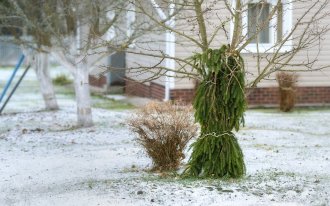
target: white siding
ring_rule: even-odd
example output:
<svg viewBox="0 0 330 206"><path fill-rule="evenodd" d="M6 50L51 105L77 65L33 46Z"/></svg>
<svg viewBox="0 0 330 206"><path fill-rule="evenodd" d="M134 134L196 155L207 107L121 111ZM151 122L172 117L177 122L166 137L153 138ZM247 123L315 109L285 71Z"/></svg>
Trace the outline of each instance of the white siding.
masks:
<svg viewBox="0 0 330 206"><path fill-rule="evenodd" d="M298 86L330 86L330 69L326 68L321 71L316 71L298 72ZM208 34L211 34L215 27L225 20L229 16L229 12L224 7L222 1L218 1L218 4L214 5L211 12L206 15L207 28ZM329 31L322 41L321 51L317 59L318 61L313 65L313 69L325 66L330 64L330 35ZM176 53L179 58L192 56L191 55L199 49L191 42L185 41L178 36L177 49ZM258 73L256 66L256 60L252 54L242 54L245 60L245 64L247 73L247 81L250 82L255 79ZM291 63L295 64L299 64L306 61L307 57L312 58L318 53L319 48L315 47L312 49L298 53ZM298 18L303 15L309 4L313 3L315 1L305 2L294 2L293 9L293 23ZM277 86L274 73L272 75L261 81L258 85L258 87L272 87ZM198 38L197 34L193 27L188 24L183 22L183 27L179 24L178 28L193 38ZM230 43L223 32L217 35L214 42L210 45L217 48L224 44ZM176 80L176 88L193 88L192 81L186 80ZM322 23L323 26L330 24L330 18L326 17ZM298 29L293 36L298 37L302 34L302 30ZM317 11L314 9L306 17L307 20ZM330 11L330 6L328 5L325 11ZM299 70L306 69L302 67L298 67ZM226 27L227 31L230 31L230 27ZM265 66L265 63L261 64Z"/></svg>
<svg viewBox="0 0 330 206"><path fill-rule="evenodd" d="M153 67L165 67L165 62L162 58L158 58L150 56L147 54L159 56L162 56L162 52L164 52L166 47L165 42L165 31L159 31L159 28L153 28L152 31L144 31L144 27L151 21L141 14L137 14L136 18L138 30L137 33L144 34L135 40L134 46L130 48L126 55L126 67L128 68L128 72L126 74L127 77L141 82L145 82L145 84L149 85L148 80L154 79L151 81L161 85L165 85L165 78L163 77L156 79L154 77L160 70ZM156 19L158 17L148 0L145 4L144 9L149 12L154 14ZM138 8L135 9L139 12ZM144 53L142 55L138 53Z"/></svg>
<svg viewBox="0 0 330 206"><path fill-rule="evenodd" d="M135 54L128 52L126 55L126 65L129 70L126 75L129 78L139 81L145 81L153 77L158 71L158 69L153 69L152 67L165 67L165 61L160 61L163 59L148 56L144 55ZM136 41L136 46L130 50L133 52L142 52L145 54L157 55L161 55L160 51L165 51L165 42L164 44L165 34L154 34L141 38ZM163 85L165 84L165 77L161 77L152 81L158 84ZM150 67L149 72L144 69L139 69L139 67ZM147 42L145 43L139 43L141 42ZM143 48L142 50L139 48Z"/></svg>

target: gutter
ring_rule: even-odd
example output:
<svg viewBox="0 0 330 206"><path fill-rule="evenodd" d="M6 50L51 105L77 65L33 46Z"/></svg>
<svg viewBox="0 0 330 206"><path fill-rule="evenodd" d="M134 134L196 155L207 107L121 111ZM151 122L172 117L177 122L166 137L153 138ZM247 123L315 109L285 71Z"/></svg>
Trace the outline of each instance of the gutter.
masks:
<svg viewBox="0 0 330 206"><path fill-rule="evenodd" d="M166 44L165 55L168 57L175 57L176 44L175 43L176 39L174 33L168 30L167 30L165 34L166 36ZM169 101L170 99L170 90L174 88L175 86L174 73L175 75L174 71L168 71L166 72L165 81L165 92L164 101ZM162 10L155 0L150 0L151 3L154 8L157 12L162 21L166 21L165 23L167 27L174 28L175 26L175 19L176 18L172 17L168 20L168 18ZM165 61L165 67L172 70L175 70L175 60L170 58L166 58ZM170 16L174 14L175 9L175 5L172 0L169 6L169 14Z"/></svg>

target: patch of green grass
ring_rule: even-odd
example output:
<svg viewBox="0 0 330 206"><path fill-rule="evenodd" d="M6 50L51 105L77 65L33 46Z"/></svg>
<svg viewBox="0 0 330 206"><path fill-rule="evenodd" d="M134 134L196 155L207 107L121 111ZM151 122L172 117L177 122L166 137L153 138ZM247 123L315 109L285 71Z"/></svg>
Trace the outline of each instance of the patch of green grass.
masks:
<svg viewBox="0 0 330 206"><path fill-rule="evenodd" d="M262 149L268 151L272 151L273 149L270 145L264 144L254 144L253 146L258 149Z"/></svg>
<svg viewBox="0 0 330 206"><path fill-rule="evenodd" d="M72 82L72 80L68 78L65 74L60 74L58 75L53 79L53 83L56 85L64 85L71 84Z"/></svg>
<svg viewBox="0 0 330 206"><path fill-rule="evenodd" d="M255 108L251 108L246 111L254 111L266 113L280 113L280 110L275 108L274 108L259 107Z"/></svg>
<svg viewBox="0 0 330 206"><path fill-rule="evenodd" d="M62 126L62 128L58 129L49 129L50 132L61 132L74 131L78 129L79 129L79 127L75 125L64 125L66 126Z"/></svg>
<svg viewBox="0 0 330 206"><path fill-rule="evenodd" d="M330 106L306 106L304 107L298 107L294 109L293 113L304 113L308 112L323 111L330 111Z"/></svg>
<svg viewBox="0 0 330 206"><path fill-rule="evenodd" d="M56 94L66 95L68 96L72 96L72 98L75 94L74 89L72 86L68 85L55 85L55 90Z"/></svg>
<svg viewBox="0 0 330 206"><path fill-rule="evenodd" d="M246 179L246 180L269 181L271 180L276 181L278 178L283 177L292 178L296 176L297 175L293 172L282 171L280 170L275 169L271 168L273 169L267 169L261 172L258 172L252 176L248 176Z"/></svg>
<svg viewBox="0 0 330 206"><path fill-rule="evenodd" d="M149 171L146 176L145 174L141 177L142 181L158 183L175 183L185 187L192 187L209 186L213 186L226 185L235 183L239 183L243 181L245 177L236 179L230 178L213 178L205 177L207 178L197 177L185 177L179 174L175 171L167 173L153 173Z"/></svg>
<svg viewBox="0 0 330 206"><path fill-rule="evenodd" d="M106 98L100 95L94 94L92 95L93 107L98 108L110 110L124 110L133 109L136 108L132 105L126 102L113 100L113 99Z"/></svg>
<svg viewBox="0 0 330 206"><path fill-rule="evenodd" d="M119 101L111 99L104 97L101 95L92 93L91 95L92 103L92 107L97 108L99 108L109 110L124 110L133 109L136 108L132 105L128 103L123 101ZM74 89L72 85L55 85L55 91L57 95L63 95L66 97L74 98L75 94L75 93Z"/></svg>
<svg viewBox="0 0 330 206"><path fill-rule="evenodd" d="M14 70L12 69L16 66L0 66L0 70Z"/></svg>
<svg viewBox="0 0 330 206"><path fill-rule="evenodd" d="M78 185L82 185L86 187L91 190L91 189L95 189L93 188L106 185L111 185L113 182L113 180L105 179L95 179L91 178L86 180L85 180L79 183L76 184Z"/></svg>

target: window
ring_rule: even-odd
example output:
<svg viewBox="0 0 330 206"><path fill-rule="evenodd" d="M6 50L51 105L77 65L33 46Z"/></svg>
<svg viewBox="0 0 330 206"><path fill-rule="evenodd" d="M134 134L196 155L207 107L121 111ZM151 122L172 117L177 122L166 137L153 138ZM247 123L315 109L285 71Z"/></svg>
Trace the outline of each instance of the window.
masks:
<svg viewBox="0 0 330 206"><path fill-rule="evenodd" d="M257 51L270 53L277 49L282 40L285 39L291 30L292 24L292 0L282 0L280 4L277 0L241 0L243 5L242 20L241 24L242 28L242 35L246 40L250 39L250 45L249 43L243 52L249 52L256 53ZM281 48L279 52L284 52L290 50L292 46L292 42L289 38Z"/></svg>
<svg viewBox="0 0 330 206"><path fill-rule="evenodd" d="M252 43L257 43L255 42L262 43L270 43L270 22L267 20L269 15L270 9L270 4L268 3L249 3L248 6L248 15L247 20L248 18L248 22L247 29L248 27L247 36L248 39L253 38L251 42ZM260 29L259 33L256 31Z"/></svg>

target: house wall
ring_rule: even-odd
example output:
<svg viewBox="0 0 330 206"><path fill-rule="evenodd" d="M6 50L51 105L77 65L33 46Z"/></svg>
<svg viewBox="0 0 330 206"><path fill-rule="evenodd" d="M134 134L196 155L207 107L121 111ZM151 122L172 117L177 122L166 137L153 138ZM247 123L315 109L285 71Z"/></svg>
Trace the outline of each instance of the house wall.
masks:
<svg viewBox="0 0 330 206"><path fill-rule="evenodd" d="M314 71L309 70L301 66L302 67L290 68L287 69L305 70L305 72L296 72L298 76L297 101L298 104L330 104L330 69L326 68L322 70ZM251 91L248 100L251 105L272 105L278 103L278 85L275 79L275 73L272 74L258 84L258 88ZM307 61L308 57L311 59L317 55L317 61L312 68L318 68L330 65L330 31L323 38L321 48L315 47L307 51L299 52L291 62L292 64L301 64ZM208 32L214 31L214 27L219 24L220 20L224 20L226 16L230 15L227 9L219 3L213 6L212 11L206 15L207 29ZM242 55L245 61L245 65L247 73L247 84L251 83L256 78L258 74L256 59L253 54L243 53ZM177 56L181 58L184 57L188 57L194 52L200 50L192 43L181 40L177 45ZM308 3L305 1L303 2L296 2L293 6L293 24L295 24L296 19L301 16L306 12L306 8L309 4L316 3L312 1ZM175 88L190 90L193 86L193 81L186 79L177 79L176 81ZM229 43L229 42L224 32L220 32L212 43L212 47L218 48L223 44ZM183 21L182 25L186 25L182 27L186 34L190 31L190 36L195 36L193 26L187 27L187 25ZM298 29L293 36L298 37L303 33L303 29ZM305 19L310 19L312 15L316 12L316 9L312 9ZM326 17L322 24L325 26L330 23L330 19ZM261 63L261 68L266 64L265 62ZM328 4L326 11L329 11L330 7ZM230 26L225 29L230 32Z"/></svg>
<svg viewBox="0 0 330 206"><path fill-rule="evenodd" d="M296 72L298 76L297 101L298 104L330 104L330 69L326 68L322 70L314 71L309 71L302 66L293 69L300 70L305 70L305 72ZM248 100L251 105L273 105L278 103L278 86L275 78L275 74L272 74L261 81L256 89L250 89ZM290 63L297 64L305 63L309 57L311 59L317 55L317 61L313 65L312 69L330 65L330 33L327 33L322 40L321 48L315 47L306 51L298 53ZM221 21L224 22L230 14L221 0L216 3L211 5L211 10L207 12L205 18L208 34L212 34ZM188 78L181 78L179 73L179 77L175 78L175 84L171 91L171 99L179 99L189 101L193 98L195 84L193 80ZM186 17L190 17L194 15L192 10L186 9L176 20L176 29L188 37L193 38L199 41L198 33L196 23L188 22ZM176 57L181 58L187 58L196 52L200 52L200 48L192 41L187 38L176 35ZM247 73L247 84L251 83L258 75L258 70L256 64L256 59L253 54L243 53L242 55L244 59ZM308 5L314 3L313 1L308 2L304 1L302 2L296 1L293 6L293 24L295 24L296 19L303 15ZM221 29L210 45L214 48L218 48L224 44L228 44L230 41ZM137 61L151 61L151 58L142 58L131 56L128 62ZM298 37L303 33L303 29L298 29L293 36ZM308 15L306 15L306 19L310 19L312 14L316 13L316 9L312 9ZM153 82L162 86L165 84L162 78ZM330 23L330 19L326 18L321 24L325 26ZM181 68L182 62L177 62L176 67ZM231 28L227 25L226 30L229 32ZM191 72L188 67L184 72ZM154 87L150 84L144 84L150 87ZM329 11L330 6L326 6L329 7L324 11ZM265 63L261 62L261 69ZM134 76L130 78L140 80Z"/></svg>
<svg viewBox="0 0 330 206"><path fill-rule="evenodd" d="M165 62L164 58L161 58L166 50L166 37L164 29L159 27L141 12L139 14L140 9L136 7L137 14L136 15L136 24L135 33L140 34L139 38L135 40L133 45L129 48L126 54L126 68L127 66L125 92L130 95L134 95L153 98L161 100L165 99L165 90L166 78L163 76L164 72L160 69L165 66ZM160 21L160 18L156 11L151 5L149 1L145 2L141 1L142 6L144 10ZM161 3L161 8L164 8ZM165 10L164 9L166 15L168 15Z"/></svg>
<svg viewBox="0 0 330 206"><path fill-rule="evenodd" d="M108 75L110 74L107 71L109 64L109 60L110 56L102 54L106 52L106 47L105 47L101 50L95 51L96 54L92 55L88 55L88 62L96 62L92 65L89 65L93 68L90 68L89 83L93 91L97 91L104 92L108 90L109 88ZM97 54L99 51L100 54Z"/></svg>
<svg viewBox="0 0 330 206"><path fill-rule="evenodd" d="M134 44L129 48L126 54L126 66L129 70L127 71L126 75L128 79L133 79L138 82L145 82L144 85L150 85L150 81L163 86L165 85L165 77L156 78L154 77L159 76L159 69L157 69L165 66L165 62L163 58L159 58L163 55L166 48L166 43L165 45L166 38L164 29L160 27L152 21L144 14L142 10L143 10L151 15L156 19L161 21L159 16L154 8L152 8L150 1L140 1L135 8L137 12L135 16L135 20L134 35L138 36L138 38L134 40ZM159 5L163 8L161 4ZM140 9L139 7L143 7Z"/></svg>
<svg viewBox="0 0 330 206"><path fill-rule="evenodd" d="M144 82L151 79L153 80L144 84L149 85L151 81L160 85L164 85L165 81L164 77L154 78L154 76L158 74L159 70L155 67L165 67L165 61L160 58L147 56L148 54L152 55L156 55L158 56L163 55L159 51L165 51L165 34L150 34L150 35L137 39L135 45L132 46L126 54L126 67L130 69L126 73L127 78L137 80L135 81ZM135 54L140 52L144 54Z"/></svg>
<svg viewBox="0 0 330 206"><path fill-rule="evenodd" d="M126 67L128 68L126 72L125 89L126 94L153 98L163 100L165 96L165 77L159 77L159 72L160 70L154 67L164 67L165 63L162 59L154 57L147 56L147 54L156 55L161 55L160 51L165 51L165 34L151 34L145 37L137 39L135 44L126 54ZM135 54L140 52L144 53L143 55ZM154 43L159 42L161 43Z"/></svg>

